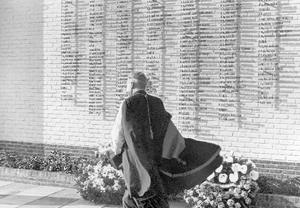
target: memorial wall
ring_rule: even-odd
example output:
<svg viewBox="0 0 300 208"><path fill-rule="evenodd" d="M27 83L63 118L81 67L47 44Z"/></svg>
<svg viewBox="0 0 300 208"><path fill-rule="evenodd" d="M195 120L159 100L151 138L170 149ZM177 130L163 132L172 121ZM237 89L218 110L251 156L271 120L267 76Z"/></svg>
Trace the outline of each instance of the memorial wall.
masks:
<svg viewBox="0 0 300 208"><path fill-rule="evenodd" d="M299 162L300 156L300 42L300 4L298 0L57 0L44 2L43 15L43 143L94 148L97 144L109 142L111 128L121 101L126 97L125 89L127 76L133 71L144 71L150 79L147 90L162 99L167 110L172 114L174 122L183 136L220 144L224 150L234 150L254 159L266 161Z"/></svg>
<svg viewBox="0 0 300 208"><path fill-rule="evenodd" d="M299 32L296 14L299 18L299 4L295 1L279 0L211 0L207 1L185 0L178 1L172 0L143 0L95 1L61 0L62 14L61 32L62 38L61 53L62 57L61 80L61 102L72 102L76 105L88 106L88 113L96 116L100 116L105 120L114 120L118 108L118 104L125 96L126 77L131 71L142 70L150 75L152 93L162 98L182 134L199 139L224 141L225 137L216 134L225 126L231 127L240 131L260 131L266 123L260 114L266 114L267 118L274 118L274 113L281 115L300 106L297 102L289 99L289 95L294 93L294 88L300 90L295 77L299 77L299 72L295 69L300 66L297 57L299 53ZM224 136L233 136L232 132L227 131Z"/></svg>

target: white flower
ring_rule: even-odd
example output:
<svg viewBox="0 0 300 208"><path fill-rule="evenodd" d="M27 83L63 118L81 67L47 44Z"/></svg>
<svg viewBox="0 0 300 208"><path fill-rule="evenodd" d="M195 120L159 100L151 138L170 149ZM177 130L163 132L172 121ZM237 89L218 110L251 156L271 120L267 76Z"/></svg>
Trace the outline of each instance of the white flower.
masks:
<svg viewBox="0 0 300 208"><path fill-rule="evenodd" d="M242 165L240 169L240 171L244 174L246 174L248 169L249 168L245 165Z"/></svg>
<svg viewBox="0 0 300 208"><path fill-rule="evenodd" d="M235 203L233 199L228 199L227 201L227 205L231 207L234 206Z"/></svg>
<svg viewBox="0 0 300 208"><path fill-rule="evenodd" d="M192 196L192 199L194 203L198 201L198 197L196 197Z"/></svg>
<svg viewBox="0 0 300 208"><path fill-rule="evenodd" d="M249 184L244 184L243 187L244 189L249 190L251 188Z"/></svg>
<svg viewBox="0 0 300 208"><path fill-rule="evenodd" d="M187 204L189 204L193 203L193 201L192 197L186 197L185 200Z"/></svg>
<svg viewBox="0 0 300 208"><path fill-rule="evenodd" d="M245 199L245 203L248 205L250 205L252 201L249 197L246 197Z"/></svg>
<svg viewBox="0 0 300 208"><path fill-rule="evenodd" d="M109 173L108 176L109 179L114 179L114 177L115 177L113 173Z"/></svg>
<svg viewBox="0 0 300 208"><path fill-rule="evenodd" d="M218 202L222 202L222 195L220 194L219 193L217 197L216 198L217 203Z"/></svg>
<svg viewBox="0 0 300 208"><path fill-rule="evenodd" d="M209 197L204 201L206 204L210 204L210 198Z"/></svg>
<svg viewBox="0 0 300 208"><path fill-rule="evenodd" d="M120 189L121 187L122 186L118 183L115 183L112 188L113 188L114 191L116 191Z"/></svg>
<svg viewBox="0 0 300 208"><path fill-rule="evenodd" d="M237 199L239 199L243 197L239 194L238 193L234 193L234 197Z"/></svg>
<svg viewBox="0 0 300 208"><path fill-rule="evenodd" d="M247 192L243 190L241 194L242 197L246 198L248 195L248 193Z"/></svg>
<svg viewBox="0 0 300 208"><path fill-rule="evenodd" d="M233 175L232 173L230 174L229 175L229 180L234 183L238 181L239 177L238 179L238 174L236 171Z"/></svg>
<svg viewBox="0 0 300 208"><path fill-rule="evenodd" d="M241 170L241 165L239 163L235 163L233 165L232 163L231 169L234 171L232 172L237 172Z"/></svg>
<svg viewBox="0 0 300 208"><path fill-rule="evenodd" d="M228 163L232 163L233 161L233 157L229 156L225 158L224 161Z"/></svg>
<svg viewBox="0 0 300 208"><path fill-rule="evenodd" d="M214 172L209 176L207 178L208 182L209 181L213 178L215 177L215 173Z"/></svg>
<svg viewBox="0 0 300 208"><path fill-rule="evenodd" d="M218 178L220 183L226 183L228 177L227 174L221 173L223 174L220 174Z"/></svg>
<svg viewBox="0 0 300 208"><path fill-rule="evenodd" d="M220 165L215 171L215 172L220 173L222 171L223 167L223 165Z"/></svg>
<svg viewBox="0 0 300 208"><path fill-rule="evenodd" d="M242 156L242 154L238 152L235 152L234 155L235 158L240 159Z"/></svg>
<svg viewBox="0 0 300 208"><path fill-rule="evenodd" d="M217 202L215 201L210 201L210 205L213 207L216 207L217 206Z"/></svg>
<svg viewBox="0 0 300 208"><path fill-rule="evenodd" d="M223 202L219 202L218 204L218 208L224 208L225 206Z"/></svg>
<svg viewBox="0 0 300 208"><path fill-rule="evenodd" d="M257 171L253 170L249 173L249 175L253 180L257 180L259 177L259 173Z"/></svg>
<svg viewBox="0 0 300 208"><path fill-rule="evenodd" d="M197 202L197 205L200 206L203 204L203 201L199 199Z"/></svg>
<svg viewBox="0 0 300 208"><path fill-rule="evenodd" d="M235 203L235 208L241 208L241 204L238 202Z"/></svg>
<svg viewBox="0 0 300 208"><path fill-rule="evenodd" d="M235 193L240 194L242 190L239 188L235 188L234 191Z"/></svg>

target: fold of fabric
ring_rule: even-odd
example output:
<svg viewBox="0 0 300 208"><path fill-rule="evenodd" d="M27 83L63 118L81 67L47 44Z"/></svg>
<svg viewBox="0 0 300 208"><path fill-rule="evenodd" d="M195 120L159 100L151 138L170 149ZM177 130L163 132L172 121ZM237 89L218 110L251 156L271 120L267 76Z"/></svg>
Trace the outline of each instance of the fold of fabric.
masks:
<svg viewBox="0 0 300 208"><path fill-rule="evenodd" d="M123 169L124 173L125 181L130 190L128 190L131 196L143 196L148 190L151 184L151 178L149 173L152 169L152 165L151 161L149 161L147 156L147 152L139 146L139 142L135 142L135 141L143 139L133 128L131 122L125 122L124 134L128 149L125 149L122 155L123 160L122 161Z"/></svg>
<svg viewBox="0 0 300 208"><path fill-rule="evenodd" d="M167 194L175 194L192 187L205 181L208 176L217 168L222 164L222 158L219 154L222 148L219 145L207 142L194 140L189 138L183 138L172 121L170 119L163 143L162 158L162 162L160 168L160 176L163 182L164 189ZM127 172L124 172L125 180L128 184L128 187L135 187L131 190L131 194L137 193L140 196L147 192L151 185L151 179L150 175L153 165L151 161L147 159L147 153L144 149L137 148L138 142L135 141L140 140L138 131L132 136L134 130L130 122L125 122L126 124L125 136L128 147L133 151L124 150L122 165ZM187 162L183 164L181 161Z"/></svg>
<svg viewBox="0 0 300 208"><path fill-rule="evenodd" d="M168 159L174 158L178 158L179 154L185 149L185 141L183 137L177 129L172 120L170 120L165 137L163 143L162 157Z"/></svg>
<svg viewBox="0 0 300 208"><path fill-rule="evenodd" d="M168 194L175 194L180 192L185 189L189 189L195 186L195 185L203 183L210 174L217 168L222 164L223 159L219 154L221 150L220 146L212 143L201 141L193 140L195 139L185 138L185 149L180 153L178 157L181 160L186 162L186 164L182 163L174 158L170 159L163 159L161 167L161 177L164 183L164 187Z"/></svg>

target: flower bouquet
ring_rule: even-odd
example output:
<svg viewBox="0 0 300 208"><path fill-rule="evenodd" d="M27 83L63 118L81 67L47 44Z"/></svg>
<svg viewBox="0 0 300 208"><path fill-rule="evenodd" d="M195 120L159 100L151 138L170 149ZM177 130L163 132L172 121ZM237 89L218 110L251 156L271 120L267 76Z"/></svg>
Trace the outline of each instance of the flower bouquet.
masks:
<svg viewBox="0 0 300 208"><path fill-rule="evenodd" d="M97 204L122 204L122 198L125 191L125 183L122 171L114 169L109 162L109 149L105 149L99 152L99 156L100 160L97 165L93 165L87 164L82 166L81 172L76 178L77 187L81 195L84 199Z"/></svg>
<svg viewBox="0 0 300 208"><path fill-rule="evenodd" d="M197 185L191 189L185 191L184 195L184 199L191 207L196 208L248 208L253 207L254 199L259 188L256 182L259 176L258 172L255 170L256 168L255 164L250 160L245 159L238 153L231 152L223 155L223 162L221 166L214 171L207 179L207 181L201 184Z"/></svg>

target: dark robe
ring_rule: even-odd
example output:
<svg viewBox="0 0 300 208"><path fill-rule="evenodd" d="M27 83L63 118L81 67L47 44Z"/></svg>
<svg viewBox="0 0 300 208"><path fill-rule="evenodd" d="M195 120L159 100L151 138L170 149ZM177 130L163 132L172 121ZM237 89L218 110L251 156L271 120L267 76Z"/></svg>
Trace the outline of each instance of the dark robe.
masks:
<svg viewBox="0 0 300 208"><path fill-rule="evenodd" d="M125 100L126 108L126 117L122 123L124 132L125 143L122 155L122 166L127 188L122 205L127 208L147 208L145 207L165 208L169 207L167 200L167 195L177 193L185 189L191 188L196 185L202 183L215 169L221 165L222 159L219 155L221 148L215 144L183 138L171 120L171 115L166 111L162 102L159 98L149 95L144 91L139 91Z"/></svg>
<svg viewBox="0 0 300 208"><path fill-rule="evenodd" d="M128 196L133 197L136 203L147 203L141 207L151 206L148 204L156 204L155 206L164 208L169 206L167 202L167 198L161 178L159 169L161 164L162 158L163 141L166 133L171 116L168 112L166 112L162 102L159 98L149 95L147 95L145 91L138 91L132 96L126 99L126 123L125 136L126 146L122 155L123 160L122 162L123 172L127 186ZM160 206L156 205L161 204Z"/></svg>

